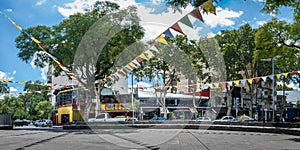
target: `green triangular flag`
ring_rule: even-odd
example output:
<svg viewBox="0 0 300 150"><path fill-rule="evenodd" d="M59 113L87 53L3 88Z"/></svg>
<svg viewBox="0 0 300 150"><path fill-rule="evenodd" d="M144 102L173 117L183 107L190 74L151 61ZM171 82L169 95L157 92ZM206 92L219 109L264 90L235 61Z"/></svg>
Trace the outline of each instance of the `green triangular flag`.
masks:
<svg viewBox="0 0 300 150"><path fill-rule="evenodd" d="M187 15L178 21L180 21L180 22L192 28L193 28L193 26Z"/></svg>

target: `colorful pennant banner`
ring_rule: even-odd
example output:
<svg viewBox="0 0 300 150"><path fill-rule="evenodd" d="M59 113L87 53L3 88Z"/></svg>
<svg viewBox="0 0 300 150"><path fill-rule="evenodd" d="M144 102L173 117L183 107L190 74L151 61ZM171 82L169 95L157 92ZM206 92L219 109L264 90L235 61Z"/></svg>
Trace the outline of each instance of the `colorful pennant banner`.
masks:
<svg viewBox="0 0 300 150"><path fill-rule="evenodd" d="M49 57L64 71L70 78L75 79L75 76L68 68L58 61L58 59L45 50L44 46L41 43L41 42L27 32L23 30L20 26L4 13L0 11L0 14L4 14L2 15L9 20L20 32L25 34L26 35L34 42L38 45L38 46L43 52L45 54Z"/></svg>

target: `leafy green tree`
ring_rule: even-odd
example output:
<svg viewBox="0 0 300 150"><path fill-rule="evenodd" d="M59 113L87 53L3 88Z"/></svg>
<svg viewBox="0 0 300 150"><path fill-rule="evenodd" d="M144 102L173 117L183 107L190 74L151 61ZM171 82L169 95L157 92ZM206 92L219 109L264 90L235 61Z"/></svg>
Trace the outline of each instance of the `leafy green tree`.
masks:
<svg viewBox="0 0 300 150"><path fill-rule="evenodd" d="M213 43L204 40L200 41L190 40L185 36L176 36L176 39L173 39L166 37L166 39L169 44L156 43L158 50L156 56L145 62L141 64L141 66L135 70L134 75L138 78L148 78L152 81L155 77L159 78L159 82L155 83L156 94L160 93L160 97L157 95L157 100L166 112L165 105L165 96L168 90L171 90L171 94L172 93L177 91L177 83L180 82L180 78L184 77L195 84L200 80L204 83L210 80L209 74L204 71L210 67L203 52L205 48L206 49L210 49L204 44ZM191 93L191 91L195 91L195 86L194 89L189 89ZM165 118L167 114L165 111L165 117Z"/></svg>
<svg viewBox="0 0 300 150"><path fill-rule="evenodd" d="M5 97L4 100L0 101L0 113L7 114L12 114L13 118L17 118L21 119L26 118L27 114L27 113L23 104L23 100L17 97Z"/></svg>
<svg viewBox="0 0 300 150"><path fill-rule="evenodd" d="M270 58L272 58L279 55L283 56L277 60L274 61L276 61L275 70L279 70L279 72L288 72L294 70L298 70L300 66L299 67L298 59L300 54L298 49L293 47L283 45L280 41L281 37L290 35L288 30L290 25L283 21L281 21L275 18L272 19L265 24L259 28L255 35L255 39L256 49L254 53L254 60L257 61L261 61L261 59ZM270 62L258 62L260 63L260 67L262 66L266 66L266 68L262 69L259 75L263 75L272 74L271 65L273 64Z"/></svg>
<svg viewBox="0 0 300 150"><path fill-rule="evenodd" d="M18 97L23 100L22 101L27 114L26 118L32 120L40 119L39 118L38 113L39 112L35 110L36 105L40 102L49 100L50 96L48 95L49 89L49 87L45 85L41 84L43 83L39 81L32 82L30 81L25 84L24 89L25 92L21 95Z"/></svg>
<svg viewBox="0 0 300 150"><path fill-rule="evenodd" d="M253 77L255 73L254 69L255 65L253 62L253 53L256 47L255 48L254 38L256 30L252 29L252 28L249 24L245 24L238 29L236 30L222 30L220 34L216 36L216 38L222 51L225 63L227 76L226 74L226 76L228 81L233 80L238 80L244 78L248 78Z"/></svg>
<svg viewBox="0 0 300 150"><path fill-rule="evenodd" d="M38 114L40 118L47 118L51 117L53 110L54 107L53 106L51 102L47 101L43 101L39 102L35 107L35 110L38 111Z"/></svg>
<svg viewBox="0 0 300 150"><path fill-rule="evenodd" d="M299 107L300 109L300 100L298 100L296 104L298 108Z"/></svg>
<svg viewBox="0 0 300 150"><path fill-rule="evenodd" d="M9 89L8 84L0 81L0 93L9 93Z"/></svg>
<svg viewBox="0 0 300 150"><path fill-rule="evenodd" d="M72 70L76 75L79 82L85 87L89 88L88 95L90 95L89 101L90 100L100 93L99 91L95 93L95 80L103 80L113 72L121 68L114 67L119 58L119 54L130 45L138 41L143 37L144 33L142 28L139 24L139 19L137 15L137 11L135 7L130 7L126 9L122 10L118 13L114 13L114 11L120 8L117 4L109 2L97 2L84 12L75 14L64 20L60 23L51 27L40 26L28 28L25 31L31 34L43 43L46 49L58 59L61 63L70 68L72 65ZM16 38L16 44L20 51L19 56L23 61L28 62L39 49L37 45L26 36L22 34ZM38 59L36 59L35 64L41 67L43 67L47 61L54 67L54 74L59 76L62 70L54 61L42 53L38 53Z"/></svg>

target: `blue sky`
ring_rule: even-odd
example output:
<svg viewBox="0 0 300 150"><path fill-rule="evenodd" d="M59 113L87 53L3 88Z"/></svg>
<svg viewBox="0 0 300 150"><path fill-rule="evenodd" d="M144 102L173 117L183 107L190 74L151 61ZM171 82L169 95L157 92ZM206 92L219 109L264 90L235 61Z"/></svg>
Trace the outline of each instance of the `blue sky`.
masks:
<svg viewBox="0 0 300 150"><path fill-rule="evenodd" d="M1 0L0 11L5 13L24 29L40 25L52 26L60 23L63 19L76 12L80 12L87 4L93 3L94 0L25 0ZM263 6L263 0L223 0L217 4L217 16L211 15L203 15L205 23L204 25L207 33L216 34L221 30L231 29L235 29L247 22L256 28L272 18L272 15L259 12ZM31 81L40 80L46 82L45 77L47 68L42 69L34 67L31 63L32 62L26 63L20 60L17 56L19 51L15 46L14 40L20 33L4 16L0 15L0 78L9 78L17 82L33 80ZM162 32L168 27L172 25L171 23L179 19L183 14L175 13L166 7L163 0L129 0L125 1L121 0L118 1L113 1L118 3L123 7L133 4L135 5L139 4L142 16L147 24L145 24L146 29L151 29L148 34L153 36ZM285 20L288 22L292 22L292 11L288 8L283 8L277 17ZM12 91L23 92L23 86L15 83L8 83ZM191 11L191 6L182 12L187 13ZM166 19L160 18L163 16L171 16L174 18ZM151 26L149 26L149 22L151 22ZM155 27L152 26L156 23Z"/></svg>

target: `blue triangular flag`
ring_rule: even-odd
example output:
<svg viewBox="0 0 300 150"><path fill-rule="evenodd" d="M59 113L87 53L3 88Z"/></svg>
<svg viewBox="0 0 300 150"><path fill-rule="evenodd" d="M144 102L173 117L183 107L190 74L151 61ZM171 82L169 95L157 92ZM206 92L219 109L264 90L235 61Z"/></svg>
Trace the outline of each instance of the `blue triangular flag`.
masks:
<svg viewBox="0 0 300 150"><path fill-rule="evenodd" d="M172 34L168 28L164 33L163 31L163 34L173 39L175 39L175 38Z"/></svg>

